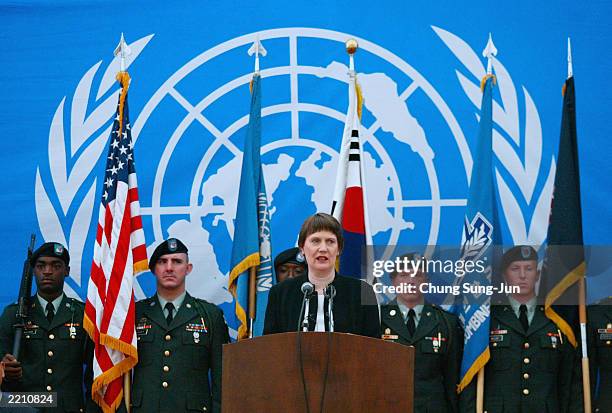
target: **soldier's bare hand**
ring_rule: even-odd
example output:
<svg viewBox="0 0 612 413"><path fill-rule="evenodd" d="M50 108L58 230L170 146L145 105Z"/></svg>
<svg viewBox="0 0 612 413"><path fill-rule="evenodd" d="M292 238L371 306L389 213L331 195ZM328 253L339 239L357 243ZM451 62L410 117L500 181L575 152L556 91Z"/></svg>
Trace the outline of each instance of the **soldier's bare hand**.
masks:
<svg viewBox="0 0 612 413"><path fill-rule="evenodd" d="M4 365L4 369L5 379L8 381L13 381L21 379L22 375L22 368L20 362L11 354L5 354L2 360Z"/></svg>

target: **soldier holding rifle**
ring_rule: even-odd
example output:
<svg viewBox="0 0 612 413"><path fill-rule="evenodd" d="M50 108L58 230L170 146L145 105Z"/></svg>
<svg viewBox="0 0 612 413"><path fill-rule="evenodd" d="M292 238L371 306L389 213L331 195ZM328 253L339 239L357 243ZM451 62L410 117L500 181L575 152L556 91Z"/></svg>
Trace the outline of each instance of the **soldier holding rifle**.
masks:
<svg viewBox="0 0 612 413"><path fill-rule="evenodd" d="M68 251L61 243L47 242L32 253L29 262L33 271L37 287L37 294L30 296L31 277L30 269L25 265L20 301L6 307L0 319L0 348L5 375L2 387L3 391L20 392L48 392L57 393L57 407L45 411L68 412L85 412L86 400L83 390L84 386L84 370L86 374L85 387L90 392L92 377L91 365L93 354L93 346L83 328L84 303L75 299L69 298L63 293L64 282L69 273L69 265L70 259ZM20 314L19 303L27 303L25 314Z"/></svg>

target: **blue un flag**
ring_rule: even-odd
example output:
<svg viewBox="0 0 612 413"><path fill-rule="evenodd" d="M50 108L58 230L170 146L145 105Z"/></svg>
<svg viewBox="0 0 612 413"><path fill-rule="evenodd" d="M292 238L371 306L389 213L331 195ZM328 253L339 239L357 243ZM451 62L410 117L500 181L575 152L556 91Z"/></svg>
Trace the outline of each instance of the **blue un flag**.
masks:
<svg viewBox="0 0 612 413"><path fill-rule="evenodd" d="M261 87L259 74L255 74L252 83L251 107L243 158L232 251L229 282L229 290L234 295L236 316L240 323L238 330L238 340L262 334L269 290L274 282L272 274L270 217L260 154L261 140ZM255 297L255 317L251 326L248 325L249 297ZM256 292L249 295L249 273L252 268L256 269Z"/></svg>

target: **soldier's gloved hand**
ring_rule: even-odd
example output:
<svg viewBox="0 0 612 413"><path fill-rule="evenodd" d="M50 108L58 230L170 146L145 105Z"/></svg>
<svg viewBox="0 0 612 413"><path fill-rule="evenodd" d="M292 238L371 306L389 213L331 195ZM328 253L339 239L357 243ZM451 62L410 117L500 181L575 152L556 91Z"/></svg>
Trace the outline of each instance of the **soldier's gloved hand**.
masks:
<svg viewBox="0 0 612 413"><path fill-rule="evenodd" d="M2 360L4 367L5 381L16 381L22 378L22 368L20 362L11 354L5 354Z"/></svg>

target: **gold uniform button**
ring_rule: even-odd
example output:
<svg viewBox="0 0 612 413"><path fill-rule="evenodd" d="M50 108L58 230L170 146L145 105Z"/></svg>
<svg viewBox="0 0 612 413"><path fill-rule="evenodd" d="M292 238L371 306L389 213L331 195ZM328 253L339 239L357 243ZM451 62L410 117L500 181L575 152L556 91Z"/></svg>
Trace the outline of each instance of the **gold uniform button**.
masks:
<svg viewBox="0 0 612 413"><path fill-rule="evenodd" d="M165 382L162 382L162 386L163 388L167 388L169 386L167 382L163 381Z"/></svg>
<svg viewBox="0 0 612 413"><path fill-rule="evenodd" d="M523 361L524 363L525 364L529 364L530 362L530 360L527 356L526 359L525 357Z"/></svg>
<svg viewBox="0 0 612 413"><path fill-rule="evenodd" d="M205 407L202 408L203 411L207 411L207 408Z"/></svg>
<svg viewBox="0 0 612 413"><path fill-rule="evenodd" d="M524 344L524 348L527 349L529 349L530 345L528 342L525 342Z"/></svg>
<svg viewBox="0 0 612 413"><path fill-rule="evenodd" d="M523 378L526 380L530 378L528 377L530 377L528 373L524 373L523 376Z"/></svg>
<svg viewBox="0 0 612 413"><path fill-rule="evenodd" d="M50 374L54 373L53 372L53 371L50 367L48 370L47 368L47 373Z"/></svg>
<svg viewBox="0 0 612 413"><path fill-rule="evenodd" d="M497 342L495 342L491 345L493 345L493 347L497 347Z"/></svg>
<svg viewBox="0 0 612 413"><path fill-rule="evenodd" d="M48 353L47 353L49 357L53 357L54 354L53 351L48 351Z"/></svg>
<svg viewBox="0 0 612 413"><path fill-rule="evenodd" d="M522 391L524 395L529 395L529 389L523 389L523 391Z"/></svg>
<svg viewBox="0 0 612 413"><path fill-rule="evenodd" d="M169 350L165 350L164 352L164 356L168 357L171 354Z"/></svg>
<svg viewBox="0 0 612 413"><path fill-rule="evenodd" d="M165 372L169 372L170 368L166 365L164 366L163 367L163 371Z"/></svg>
<svg viewBox="0 0 612 413"><path fill-rule="evenodd" d="M608 340L607 342L606 340L606 345L610 346L612 343L612 341Z"/></svg>
<svg viewBox="0 0 612 413"><path fill-rule="evenodd" d="M48 338L51 340L53 340L55 338L54 334L49 334Z"/></svg>
<svg viewBox="0 0 612 413"><path fill-rule="evenodd" d="M53 390L52 389L52 388L49 384L47 387L46 385L46 390L49 391Z"/></svg>
<svg viewBox="0 0 612 413"><path fill-rule="evenodd" d="M171 340L171 336L170 335L166 335L165 338L166 341L170 341Z"/></svg>

